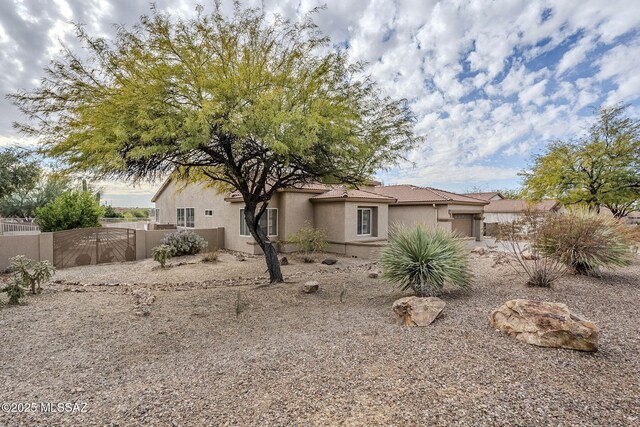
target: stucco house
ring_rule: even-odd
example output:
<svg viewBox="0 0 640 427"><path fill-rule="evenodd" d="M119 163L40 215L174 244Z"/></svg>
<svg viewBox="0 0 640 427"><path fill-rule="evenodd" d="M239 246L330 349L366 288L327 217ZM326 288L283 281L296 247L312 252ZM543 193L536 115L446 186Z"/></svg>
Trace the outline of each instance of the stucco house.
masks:
<svg viewBox="0 0 640 427"><path fill-rule="evenodd" d="M562 210L562 204L558 201L554 199L550 199L537 202L532 202L522 199L503 199L499 193L484 193L480 194L476 193L475 197L491 196L489 203L484 209L484 234L490 236L495 234L495 228L500 224L508 224L521 219L528 212L534 213L538 215L544 215Z"/></svg>
<svg viewBox="0 0 640 427"><path fill-rule="evenodd" d="M381 186L374 181L358 189L348 188L342 185L313 184L279 190L270 201L267 212L262 217L263 225L272 241L277 243L279 252L288 252L297 249L286 243L288 236L298 231L305 223L326 231L329 243L328 251L349 256L368 257L372 252L386 243L390 226L397 224L411 224L420 223L457 231L463 235L480 239L483 208L489 202L435 189L405 185ZM155 223L160 224L174 224L179 228L224 228L225 249L260 255L261 250L248 231L243 216L243 201L238 193L220 194L204 184L190 184L185 186L172 179L167 179L151 200L155 203Z"/></svg>

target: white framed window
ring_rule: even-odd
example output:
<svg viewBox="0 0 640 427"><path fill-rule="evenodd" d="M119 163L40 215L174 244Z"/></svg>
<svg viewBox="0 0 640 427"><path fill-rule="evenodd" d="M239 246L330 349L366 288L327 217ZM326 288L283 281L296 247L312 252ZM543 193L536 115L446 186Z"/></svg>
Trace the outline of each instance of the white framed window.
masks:
<svg viewBox="0 0 640 427"><path fill-rule="evenodd" d="M176 225L184 227L185 225L185 208L177 208L176 213Z"/></svg>
<svg viewBox="0 0 640 427"><path fill-rule="evenodd" d="M357 235L362 236L370 236L371 234L372 212L372 208L357 208Z"/></svg>
<svg viewBox="0 0 640 427"><path fill-rule="evenodd" d="M205 209L204 212L204 216L207 217L212 217L213 215L213 210L211 209Z"/></svg>
<svg viewBox="0 0 640 427"><path fill-rule="evenodd" d="M180 227L193 228L195 227L195 208L184 208L180 207L182 208L177 208L176 213L176 225Z"/></svg>
<svg viewBox="0 0 640 427"><path fill-rule="evenodd" d="M185 227L190 228L194 228L195 226L195 208L185 208L186 218L186 222Z"/></svg>
<svg viewBox="0 0 640 427"><path fill-rule="evenodd" d="M265 212L260 219L260 226L262 229L267 231L267 235L271 237L278 235L278 208L268 208ZM243 207L240 211L240 236L250 236L250 233L244 217L244 210Z"/></svg>
<svg viewBox="0 0 640 427"><path fill-rule="evenodd" d="M155 211L155 222L158 223L160 222L160 209L156 208Z"/></svg>

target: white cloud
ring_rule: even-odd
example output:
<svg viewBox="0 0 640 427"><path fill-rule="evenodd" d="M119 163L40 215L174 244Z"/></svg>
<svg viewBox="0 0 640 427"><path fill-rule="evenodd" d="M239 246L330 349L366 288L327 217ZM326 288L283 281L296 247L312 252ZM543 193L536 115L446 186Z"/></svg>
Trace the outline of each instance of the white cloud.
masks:
<svg viewBox="0 0 640 427"><path fill-rule="evenodd" d="M450 1L420 0L327 0L327 8L314 16L315 21L334 43L348 42L349 59L369 61L367 71L391 97L408 99L417 119L416 132L427 137L427 142L408 155L419 167L394 171L400 181L418 184L458 182L466 180L514 179L517 170L507 162L519 161L550 140L568 137L582 131L585 119L577 113L602 102L637 102L640 95L640 35L640 12L636 0L588 0L579 2L536 0L514 0L503 2L484 0ZM68 21L72 19L84 22L93 34L112 35L111 22L132 24L146 9L147 3L121 0L55 0L46 4L47 11L36 10L31 3L22 0L15 3L14 12L0 3L0 88L7 92L32 85L32 80L40 75L39 69L58 46L54 39L73 40ZM295 19L315 7L323 4L325 0L264 0L265 9ZM15 118L15 108L0 103L0 146L17 140L8 123ZM125 185L108 183L108 191L118 196L150 197L154 185L134 190ZM185 16L193 13L192 1L157 0L158 8ZM558 48L561 56L551 63L548 56ZM263 0L250 0L243 4L261 6ZM225 10L231 10L231 2L224 0Z"/></svg>

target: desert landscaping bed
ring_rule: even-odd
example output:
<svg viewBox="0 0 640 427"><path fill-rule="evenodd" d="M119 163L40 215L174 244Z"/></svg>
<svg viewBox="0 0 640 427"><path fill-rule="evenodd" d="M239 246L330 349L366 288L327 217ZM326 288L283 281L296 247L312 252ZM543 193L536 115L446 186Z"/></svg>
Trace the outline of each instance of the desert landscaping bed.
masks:
<svg viewBox="0 0 640 427"><path fill-rule="evenodd" d="M160 271L151 261L61 270L40 296L25 298L25 306L0 306L1 341L0 402L85 402L87 413L0 413L0 426L63 425L103 426L156 425L555 425L563 426L586 425L627 426L640 423L640 315L640 263L637 258L631 266L600 278L567 276L550 289L525 288L505 265L494 266L491 256L473 256L474 289L468 292L451 291L442 296L447 304L443 316L426 328L399 327L390 306L404 294L382 280L368 277L379 266L363 260L340 258L335 266L294 262L282 268L288 282L268 287L262 258L239 261L225 252L217 263L203 264L195 256L171 261L185 264ZM571 310L596 323L600 329L599 352L593 353L533 347L494 331L487 320L491 311L514 297L567 303ZM151 314L136 316L134 303L143 291ZM320 292L306 295L299 290L307 279L320 282Z"/></svg>

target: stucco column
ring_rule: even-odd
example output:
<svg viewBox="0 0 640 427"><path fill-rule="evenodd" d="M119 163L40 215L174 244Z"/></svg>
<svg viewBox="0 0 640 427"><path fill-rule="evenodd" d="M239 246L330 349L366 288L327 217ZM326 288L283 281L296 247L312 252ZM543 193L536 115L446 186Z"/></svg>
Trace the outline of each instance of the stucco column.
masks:
<svg viewBox="0 0 640 427"><path fill-rule="evenodd" d="M482 215L474 215L473 220L473 235L476 239L476 241L481 241L482 239L482 231L483 219Z"/></svg>
<svg viewBox="0 0 640 427"><path fill-rule="evenodd" d="M48 261L53 264L53 232L44 232L39 234L39 261Z"/></svg>

